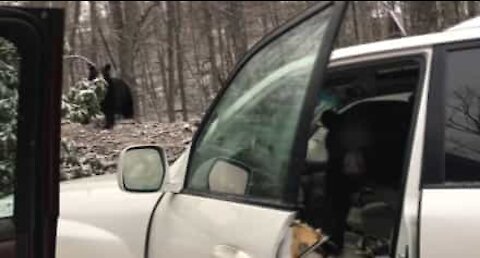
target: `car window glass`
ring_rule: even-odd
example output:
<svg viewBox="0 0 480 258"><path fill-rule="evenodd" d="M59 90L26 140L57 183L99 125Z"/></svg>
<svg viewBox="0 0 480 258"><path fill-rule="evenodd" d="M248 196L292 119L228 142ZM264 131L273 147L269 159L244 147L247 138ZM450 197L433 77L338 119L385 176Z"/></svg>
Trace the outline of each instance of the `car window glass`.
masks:
<svg viewBox="0 0 480 258"><path fill-rule="evenodd" d="M452 51L447 53L445 81L446 85L445 94L446 94L445 117L445 175L447 181L456 182L461 182L480 181L480 74L478 71L478 60L480 60L480 48Z"/></svg>
<svg viewBox="0 0 480 258"><path fill-rule="evenodd" d="M12 43L0 37L0 218L7 218L13 216L14 212L13 208L14 198L14 183L16 150L17 140L16 136L17 124L18 87L19 85L19 64L20 58L16 48Z"/></svg>
<svg viewBox="0 0 480 258"><path fill-rule="evenodd" d="M198 139L195 151L192 155L187 182L187 188L198 191L210 191L208 184L209 173L215 162L219 157L233 161L240 164L250 171L245 195L277 200L283 197L296 127L299 121L301 109L316 57L318 52L331 15L331 7L321 13L310 18L273 41L251 58L236 76L214 110Z"/></svg>

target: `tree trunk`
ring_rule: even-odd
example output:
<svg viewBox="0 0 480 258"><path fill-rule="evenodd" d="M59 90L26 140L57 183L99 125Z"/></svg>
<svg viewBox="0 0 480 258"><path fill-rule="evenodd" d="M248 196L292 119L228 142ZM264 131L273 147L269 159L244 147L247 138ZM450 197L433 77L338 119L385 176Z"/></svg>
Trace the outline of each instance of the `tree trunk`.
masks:
<svg viewBox="0 0 480 258"><path fill-rule="evenodd" d="M130 85L132 93L136 118L139 122L143 118L144 114L140 104L143 87L138 86L135 77L135 53L134 36L138 28L137 25L137 20L140 13L138 2L134 1L124 1L124 11L125 17L124 21L125 26L121 36L122 44L119 49L119 64L121 72L121 77Z"/></svg>
<svg viewBox="0 0 480 258"><path fill-rule="evenodd" d="M141 101L140 102L141 108L143 112L144 116L143 119L147 120L145 121L149 121L153 118L151 118L152 114L151 110L154 109L153 106L154 105L153 96L150 91L149 89L149 85L146 68L146 61L143 57L142 53L140 53L138 58L136 58L140 60L136 63L137 70L140 69L141 73L139 77L139 82L140 82L139 86L142 89L138 91L140 95L138 96Z"/></svg>
<svg viewBox="0 0 480 258"><path fill-rule="evenodd" d="M278 7L277 9L278 2L276 1L268 1L267 3L269 8L268 8L273 26L274 27L278 27L280 24L280 20L278 12Z"/></svg>
<svg viewBox="0 0 480 258"><path fill-rule="evenodd" d="M180 92L180 96L182 109L182 113L183 121L188 121L188 116L187 103L185 89L184 77L183 60L184 58L183 53L183 49L180 37L182 33L182 9L181 11L182 6L180 1L175 1L175 16L176 20L175 24L176 30L175 37L176 55L177 67L178 85Z"/></svg>
<svg viewBox="0 0 480 258"><path fill-rule="evenodd" d="M436 14L435 15L442 18L442 25L441 29L444 29L452 26L458 23L459 21L457 4L453 1L438 1L438 3L440 10L440 15Z"/></svg>
<svg viewBox="0 0 480 258"><path fill-rule="evenodd" d="M70 34L68 35L67 42L69 46L69 51L67 52L71 55L76 53L77 49L76 38L79 25L79 22L81 2L80 1L76 1L72 3L74 3L73 20L73 25L72 23ZM72 60L69 65L70 77L70 84L73 84L72 85L76 82L75 69L75 64Z"/></svg>
<svg viewBox="0 0 480 258"><path fill-rule="evenodd" d="M269 2L265 1L261 1L259 5L262 10L261 16L260 19L262 26L263 34L266 35L270 30L268 22L268 11L267 13Z"/></svg>
<svg viewBox="0 0 480 258"><path fill-rule="evenodd" d="M455 9L457 20L457 22L463 21L465 17L465 13L463 9L464 7L463 2L465 1L453 1L453 4Z"/></svg>
<svg viewBox="0 0 480 258"><path fill-rule="evenodd" d="M174 111L170 105L169 103L168 94L168 78L165 62L165 58L163 54L159 49L157 49L157 53L162 82L163 87L163 92L166 105L167 109L167 116L170 121L170 117L173 113L173 118L174 116Z"/></svg>
<svg viewBox="0 0 480 258"><path fill-rule="evenodd" d="M478 5L477 1L467 1L468 4L467 8L468 6L468 16L470 17L474 17L478 15L477 5Z"/></svg>
<svg viewBox="0 0 480 258"><path fill-rule="evenodd" d="M100 40L101 38L104 48L104 49L114 69L117 69L117 61L116 61L114 53L104 34L101 26L98 26L98 33L100 36Z"/></svg>
<svg viewBox="0 0 480 258"><path fill-rule="evenodd" d="M222 36L223 40L225 43L225 54L224 52L226 63L227 63L227 67L224 68L224 72L226 69L227 71L231 69L233 67L234 63L234 59L233 52L234 52L233 47L230 40L229 41L228 24L227 27L224 27L225 32Z"/></svg>
<svg viewBox="0 0 480 258"><path fill-rule="evenodd" d="M120 50L120 46L122 45L125 35L122 35L124 29L123 12L122 8L121 3L120 1L109 1L110 12L109 14L111 18L113 25L112 27L113 33L111 33L116 40L114 40L113 47L116 51L115 51L114 55L117 55L117 59L119 63L118 65L121 66L120 55L121 57ZM117 67L116 68L121 70L121 68Z"/></svg>
<svg viewBox="0 0 480 258"><path fill-rule="evenodd" d="M436 5L435 1L408 1L408 11L410 18L410 22L411 26L409 34L424 34L432 32L436 30L437 24L437 17L438 17Z"/></svg>
<svg viewBox="0 0 480 258"><path fill-rule="evenodd" d="M175 111L175 86L174 88L175 81L174 52L174 48L175 18L174 11L175 7L173 2L167 0L166 5L167 27L167 48L168 78L167 97L167 110L168 114L169 122L175 122L176 118Z"/></svg>
<svg viewBox="0 0 480 258"><path fill-rule="evenodd" d="M243 13L243 1L227 1L227 8L228 18L230 37L234 50L235 57L235 61L238 61L240 58L246 51L248 47L248 40L245 21Z"/></svg>
<svg viewBox="0 0 480 258"><path fill-rule="evenodd" d="M72 16L74 12L75 6L75 2L67 2L65 8L66 12L65 23L65 54L69 55L72 53L71 48L72 48L71 44L71 35L74 30L74 24L73 20L76 20L76 17ZM73 83L72 79L73 75L72 69L74 64L73 64L72 60L63 60L63 75L62 90L67 93Z"/></svg>
<svg viewBox="0 0 480 258"><path fill-rule="evenodd" d="M162 43L163 41L162 37L165 36L165 31L162 26L164 23L162 17L164 16L165 6L166 5L162 4L162 9L157 11L157 14L155 15L154 32L156 43L157 43L155 48L156 52L157 62L160 75L162 89L164 102L167 110L166 114L170 120L170 115L174 112L172 107L169 103L168 92L168 79L167 70L165 62L165 51L162 47ZM162 122L164 116L162 116Z"/></svg>
<svg viewBox="0 0 480 258"><path fill-rule="evenodd" d="M365 1L355 1L356 6L358 11L355 13L358 15L356 18L358 22L358 28L360 39L360 43L364 43L374 41L373 24L371 15L367 15L365 14L371 13L371 6L369 2Z"/></svg>
<svg viewBox="0 0 480 258"><path fill-rule="evenodd" d="M213 32L212 15L210 11L210 3L207 1L203 1L201 6L204 20L203 29L204 33L206 37L208 50L208 59L210 66L210 86L211 92L217 92L220 86L220 82L219 79L220 77L217 65L215 47L214 37Z"/></svg>
<svg viewBox="0 0 480 258"><path fill-rule="evenodd" d="M385 39L396 38L401 36L401 32L396 23L393 16L392 16L396 6L394 1L383 1L377 3L376 9L378 9L380 13L384 14L377 24L381 29L381 33L377 39Z"/></svg>
<svg viewBox="0 0 480 258"><path fill-rule="evenodd" d="M140 104L140 90L134 78L134 55L133 36L136 29L136 23L139 12L138 3L133 1L123 2L125 8L122 8L122 2L116 1L108 1L111 8L113 24L118 39L117 46L118 51L117 51L119 63L120 76L130 87L132 94L134 105L134 112L136 120L140 121L143 116Z"/></svg>
<svg viewBox="0 0 480 258"><path fill-rule="evenodd" d="M202 104L210 101L210 92L208 88L205 84L203 78L202 80L203 74L203 69L200 60L198 48L198 41L196 35L196 29L195 25L197 24L195 19L193 19L195 11L194 5L194 1L190 1L189 4L190 20L191 34L193 57L196 68L196 74L191 76L196 76L196 77L201 79L198 82L199 86L203 95L203 99Z"/></svg>
<svg viewBox="0 0 480 258"><path fill-rule="evenodd" d="M355 2L351 2L350 7L351 5L352 18L354 35L355 39L354 43L358 44L361 42L360 39L359 27L358 20L358 13L357 8Z"/></svg>
<svg viewBox="0 0 480 258"><path fill-rule="evenodd" d="M89 1L90 17L90 22L91 28L90 32L91 34L90 57L92 61L96 64L98 64L98 41L97 37L98 25L98 20L96 2L94 1Z"/></svg>
<svg viewBox="0 0 480 258"><path fill-rule="evenodd" d="M219 78L218 82L219 84L219 88L221 88L226 77L228 72L228 64L225 57L225 52L226 52L223 34L222 22L221 17L217 16L216 19L216 26L217 35L218 49L220 61L220 68L218 68Z"/></svg>
<svg viewBox="0 0 480 258"><path fill-rule="evenodd" d="M144 76L147 83L146 83L148 90L150 98L151 96L152 102L152 108L154 109L154 113L156 114L157 119L160 123L162 117L161 108L159 105L160 101L154 85L155 85L150 63L150 55L148 55L149 50L145 50L141 52L143 53L143 68L145 72Z"/></svg>

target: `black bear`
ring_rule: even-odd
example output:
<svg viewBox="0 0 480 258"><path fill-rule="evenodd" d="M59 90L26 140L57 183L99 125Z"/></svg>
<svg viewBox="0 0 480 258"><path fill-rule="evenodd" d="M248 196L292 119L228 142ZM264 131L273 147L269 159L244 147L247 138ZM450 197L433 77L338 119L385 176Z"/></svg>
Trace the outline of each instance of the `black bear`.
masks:
<svg viewBox="0 0 480 258"><path fill-rule="evenodd" d="M106 82L107 86L106 93L104 98L101 103L101 109L105 116L105 128L110 129L114 127L115 123L115 115L121 115L123 118L130 119L134 117L133 106L133 100L131 92L129 87L122 79L116 78L111 76L111 68L110 64L105 65L101 71L102 75ZM89 65L89 72L88 79L92 80L98 77L99 74L97 69L93 65Z"/></svg>
<svg viewBox="0 0 480 258"><path fill-rule="evenodd" d="M325 141L328 157L326 181L326 199L328 207L328 212L324 214L325 218L324 230L331 235L332 242L338 247L337 251L342 250L344 243L344 234L347 227L347 217L352 204L352 195L367 183L396 189L400 188L406 143L410 123L411 109L411 103L406 102L378 101L371 101L358 104L341 113L337 113L333 111L325 111L322 115L322 122L328 131Z"/></svg>

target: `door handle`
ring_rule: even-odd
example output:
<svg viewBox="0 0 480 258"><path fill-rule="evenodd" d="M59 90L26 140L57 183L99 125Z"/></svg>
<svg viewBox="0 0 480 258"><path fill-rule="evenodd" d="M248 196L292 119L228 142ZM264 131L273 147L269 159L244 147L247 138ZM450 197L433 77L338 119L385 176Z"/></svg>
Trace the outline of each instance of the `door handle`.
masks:
<svg viewBox="0 0 480 258"><path fill-rule="evenodd" d="M228 245L215 245L212 251L212 256L215 258L251 258L251 256L235 247Z"/></svg>

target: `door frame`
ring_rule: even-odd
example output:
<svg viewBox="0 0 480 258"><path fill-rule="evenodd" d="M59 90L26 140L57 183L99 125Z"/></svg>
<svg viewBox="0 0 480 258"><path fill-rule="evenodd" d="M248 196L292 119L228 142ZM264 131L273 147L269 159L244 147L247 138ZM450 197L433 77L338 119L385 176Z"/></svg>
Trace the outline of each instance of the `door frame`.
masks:
<svg viewBox="0 0 480 258"><path fill-rule="evenodd" d="M60 127L60 106L62 79L63 29L63 10L0 7L0 36L12 42L16 47L21 58L19 75L17 129L17 146L14 197L14 217L4 220L15 228L8 237L14 242L16 257L54 257L56 228L58 213L58 195Z"/></svg>
<svg viewBox="0 0 480 258"><path fill-rule="evenodd" d="M418 193L420 176L421 172L419 167L420 161L414 159L422 156L423 144L420 140L423 136L425 124L419 118L425 114L426 99L430 85L430 78L433 56L431 47L424 46L413 49L402 49L372 54L366 54L349 58L341 58L336 60L332 60L330 65L331 69L342 69L345 67L353 67L360 64L376 64L390 61L401 60L417 60L420 66L420 72L412 114L410 128L406 145L406 150L402 172L402 189L400 195L401 208L397 216L397 220L395 224L392 242L392 249L390 253L390 257L397 257L397 253L405 251L399 249L400 242L407 241L402 239L402 235L407 236L412 230L412 224L418 223L418 216L412 214L420 214L414 204L412 207L413 200L420 201L420 194ZM416 232L413 237L418 239L418 235Z"/></svg>
<svg viewBox="0 0 480 258"><path fill-rule="evenodd" d="M240 60L235 66L220 90L208 108L196 132L193 137L188 158L181 194L186 194L216 199L281 209L294 210L300 208L297 203L297 194L287 194L283 199L288 201L282 203L265 201L260 199L216 193L207 193L184 188L185 183L188 178L190 171L190 165L192 161L192 151L195 151L199 137L213 114L213 111L220 101L233 80L246 64L253 57L261 50L270 43L301 23L329 7L333 8L330 20L322 40L325 44L321 44L308 85L302 110L292 148L291 159L288 176L289 178L286 189L287 193L298 193L300 181L299 172L306 169L305 161L308 139L307 135L310 128L310 122L313 117L315 104L317 103L316 96L325 77L326 69L329 62L329 57L331 53L346 10L347 2L343 1L330 1L319 3L306 10L298 16L287 22L268 34L255 44Z"/></svg>

